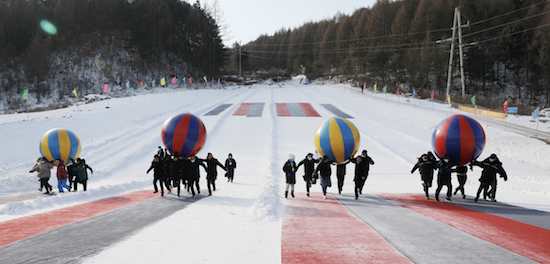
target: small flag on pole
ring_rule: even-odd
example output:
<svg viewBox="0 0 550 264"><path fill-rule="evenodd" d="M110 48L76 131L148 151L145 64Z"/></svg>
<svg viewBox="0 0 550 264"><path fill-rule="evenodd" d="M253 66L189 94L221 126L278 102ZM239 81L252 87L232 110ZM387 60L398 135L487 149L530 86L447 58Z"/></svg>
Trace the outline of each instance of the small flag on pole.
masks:
<svg viewBox="0 0 550 264"><path fill-rule="evenodd" d="M190 77L189 80L189 84L192 84L192 77Z"/></svg>
<svg viewBox="0 0 550 264"><path fill-rule="evenodd" d="M77 99L78 97L76 87L72 92Z"/></svg>
<svg viewBox="0 0 550 264"><path fill-rule="evenodd" d="M130 83L128 80L126 84L127 90L130 90Z"/></svg>
<svg viewBox="0 0 550 264"><path fill-rule="evenodd" d="M25 89L22 95L23 100L27 100L28 98L28 89Z"/></svg>
<svg viewBox="0 0 550 264"><path fill-rule="evenodd" d="M387 93L387 86L386 84L383 88L383 93Z"/></svg>
<svg viewBox="0 0 550 264"><path fill-rule="evenodd" d="M376 93L377 89L377 84L375 84L374 86L374 90Z"/></svg>
<svg viewBox="0 0 550 264"><path fill-rule="evenodd" d="M446 103L451 104L451 99L449 94L448 97L446 99Z"/></svg>
<svg viewBox="0 0 550 264"><path fill-rule="evenodd" d="M399 95L399 87L396 92L396 95Z"/></svg>
<svg viewBox="0 0 550 264"><path fill-rule="evenodd" d="M539 107L537 107L532 113L532 118L535 119L539 116Z"/></svg>
<svg viewBox="0 0 550 264"><path fill-rule="evenodd" d="M152 88L156 87L155 86L155 80L152 80Z"/></svg>
<svg viewBox="0 0 550 264"><path fill-rule="evenodd" d="M218 79L218 85L220 85L220 79Z"/></svg>
<svg viewBox="0 0 550 264"><path fill-rule="evenodd" d="M140 81L140 85L142 89L144 88L143 81Z"/></svg>
<svg viewBox="0 0 550 264"><path fill-rule="evenodd" d="M176 84L177 82L177 80L175 76L172 78L172 84Z"/></svg>
<svg viewBox="0 0 550 264"><path fill-rule="evenodd" d="M433 102L434 98L434 91L432 91L430 100L432 100Z"/></svg>
<svg viewBox="0 0 550 264"><path fill-rule="evenodd" d="M205 81L206 83L207 81L207 77L205 75L203 78Z"/></svg>
<svg viewBox="0 0 550 264"><path fill-rule="evenodd" d="M161 86L166 86L166 82L164 76L161 80Z"/></svg>
<svg viewBox="0 0 550 264"><path fill-rule="evenodd" d="M363 87L363 89L366 89L366 82L364 82Z"/></svg>
<svg viewBox="0 0 550 264"><path fill-rule="evenodd" d="M476 96L474 95L471 99L472 104L475 106L476 104Z"/></svg>
<svg viewBox="0 0 550 264"><path fill-rule="evenodd" d="M104 83L103 89L103 93L108 93L109 91L109 84L108 83Z"/></svg>
<svg viewBox="0 0 550 264"><path fill-rule="evenodd" d="M412 98L415 98L416 96L416 91L414 87L413 90L413 94Z"/></svg>
<svg viewBox="0 0 550 264"><path fill-rule="evenodd" d="M506 100L503 105L503 109L502 112L505 113L507 112L508 104L508 100Z"/></svg>

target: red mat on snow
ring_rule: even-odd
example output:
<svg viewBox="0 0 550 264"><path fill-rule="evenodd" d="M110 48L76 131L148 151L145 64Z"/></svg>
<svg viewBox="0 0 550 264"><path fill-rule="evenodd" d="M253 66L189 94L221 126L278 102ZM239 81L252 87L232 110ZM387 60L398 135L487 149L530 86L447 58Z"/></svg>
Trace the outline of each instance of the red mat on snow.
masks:
<svg viewBox="0 0 550 264"><path fill-rule="evenodd" d="M420 214L451 226L479 238L538 262L545 263L550 263L550 230L534 226L499 216L484 213L462 207L445 202L437 202L433 200L426 200L424 196L413 194L376 194L381 198Z"/></svg>
<svg viewBox="0 0 550 264"><path fill-rule="evenodd" d="M365 223L358 219L331 195L327 194L328 199L324 200L321 193L312 193L312 197L308 197L303 193L298 193L295 198L288 198L287 206L284 215L282 229L282 263L406 263L412 263Z"/></svg>
<svg viewBox="0 0 550 264"><path fill-rule="evenodd" d="M248 113L253 104L254 103L241 103L241 104L237 110L235 111L233 115L236 116L246 116Z"/></svg>
<svg viewBox="0 0 550 264"><path fill-rule="evenodd" d="M0 247L30 237L73 223L103 214L134 204L159 196L151 191L137 191L127 194L103 199L83 204L55 210L40 214L20 218L3 222L0 222Z"/></svg>

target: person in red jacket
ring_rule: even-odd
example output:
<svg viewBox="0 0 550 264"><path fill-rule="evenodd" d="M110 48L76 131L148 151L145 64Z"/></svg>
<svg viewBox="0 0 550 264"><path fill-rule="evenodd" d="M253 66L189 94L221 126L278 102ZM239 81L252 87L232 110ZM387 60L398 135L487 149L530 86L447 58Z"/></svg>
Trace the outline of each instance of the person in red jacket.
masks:
<svg viewBox="0 0 550 264"><path fill-rule="evenodd" d="M66 188L70 193L70 185L69 187L66 183L68 176L63 160L58 160L56 161L57 165L57 170L58 188L60 193L64 193L63 188Z"/></svg>

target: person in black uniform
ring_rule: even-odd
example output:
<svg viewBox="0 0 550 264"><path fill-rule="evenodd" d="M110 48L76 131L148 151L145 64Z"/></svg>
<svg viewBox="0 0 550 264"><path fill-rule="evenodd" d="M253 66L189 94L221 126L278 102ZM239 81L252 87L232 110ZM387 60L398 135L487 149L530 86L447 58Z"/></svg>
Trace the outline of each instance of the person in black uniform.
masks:
<svg viewBox="0 0 550 264"><path fill-rule="evenodd" d="M288 159L285 163L282 168L285 173L286 180L285 197L286 198L288 198L289 186L291 190L291 196L294 197L294 186L296 182L295 174L297 170L297 168L296 164L294 160L296 155L290 154Z"/></svg>
<svg viewBox="0 0 550 264"><path fill-rule="evenodd" d="M454 194L455 195L459 192L457 191L461 191L462 197L464 199L466 198L464 188L464 186L467 180L467 170L468 170L467 166L460 166L456 168L456 172L458 183L459 181L459 186L455 189Z"/></svg>
<svg viewBox="0 0 550 264"><path fill-rule="evenodd" d="M308 153L304 159L297 164L296 171L302 165L304 165L304 173L303 178L306 183L306 191L307 191L306 195L309 196L310 194L310 188L312 183L313 175L315 169L314 164L319 162L319 160L317 160L313 159L313 155L312 153Z"/></svg>
<svg viewBox="0 0 550 264"><path fill-rule="evenodd" d="M217 178L217 166L221 167L223 169L227 172L227 170L217 159L213 158L213 157L212 153L208 153L206 161L207 165L207 185L210 197L212 194L212 188L214 192L216 190L215 181Z"/></svg>
<svg viewBox="0 0 550 264"><path fill-rule="evenodd" d="M430 159L428 155L427 154L423 154L421 158L419 158L417 163L415 165L411 171L411 175L418 168L421 175L421 177L423 189L425 193L426 199L429 199L428 189L432 187L433 178L433 174L436 167L437 161L435 160Z"/></svg>
<svg viewBox="0 0 550 264"><path fill-rule="evenodd" d="M227 170L226 177L228 178L228 182L233 182L234 176L234 172L236 168L237 165L236 162L231 153L230 154L229 152L228 157L225 162L225 167Z"/></svg>
<svg viewBox="0 0 550 264"><path fill-rule="evenodd" d="M447 193L446 200L450 202L451 200L452 188L451 177L451 173L456 171L451 168L456 165L451 164L447 154L443 154L445 155L442 155L441 159L437 165L438 172L437 179L438 186L436 190L435 197L436 201L440 202L439 201L439 194L443 186L446 185L447 187Z"/></svg>
<svg viewBox="0 0 550 264"><path fill-rule="evenodd" d="M197 159L195 155L191 155L188 160L185 160L184 165L185 166L184 170L185 170L188 182L187 185L188 191L190 190L192 194L192 196L195 196L195 192L194 188L196 184L198 194L200 194L200 187L198 181L200 178L200 173L199 166L203 167L206 172L208 170L207 169L202 160L198 159Z"/></svg>
<svg viewBox="0 0 550 264"><path fill-rule="evenodd" d="M327 199L326 192L327 194L327 187L331 187L331 180L330 178L332 171L330 166L333 165L328 157L328 156L325 155L322 162L318 165L314 173L315 174L320 173L321 177L321 182L324 198L322 199Z"/></svg>
<svg viewBox="0 0 550 264"><path fill-rule="evenodd" d="M362 180L361 185L359 190L359 194L362 194L362 191L367 178L368 178L369 171L370 169L370 165L374 165L374 160L373 162L372 158L367 155L367 150L363 150L361 156L363 160L364 163L365 161L364 167L363 167L365 171L364 170L364 175L365 179Z"/></svg>
<svg viewBox="0 0 550 264"><path fill-rule="evenodd" d="M359 192L361 188L362 182L366 180L366 176L364 174L365 170L364 168L366 163L367 162L363 160L362 156L359 156L355 158L350 158L350 162L355 163L354 178L355 187L354 188L355 195L355 199L358 199L359 195Z"/></svg>
<svg viewBox="0 0 550 264"><path fill-rule="evenodd" d="M160 181L161 196L164 196L164 186L163 186L165 174L164 176L163 165L162 163L161 163L158 155L155 155L150 167L147 171L147 175L151 170L154 170L154 181L153 181L155 192L153 193L158 193L157 181Z"/></svg>
<svg viewBox="0 0 550 264"><path fill-rule="evenodd" d="M336 165L336 174L338 182L338 191L340 195L343 189L344 181L346 173L346 166L350 161L349 159L344 162L344 163Z"/></svg>
<svg viewBox="0 0 550 264"><path fill-rule="evenodd" d="M171 177L173 183L173 187L176 188L177 186L177 194L179 198L180 196L180 192L181 180L183 176L184 172L183 160L181 160L178 156L174 154L171 159L169 165L170 163L170 179Z"/></svg>
<svg viewBox="0 0 550 264"><path fill-rule="evenodd" d="M470 164L473 166L477 166L483 168L482 174L479 180L480 182L480 186L474 200L476 202L478 201L481 191L484 190L484 199L486 199L487 194L492 202L496 202L496 195L497 179L496 175L497 173L507 182L507 175L505 171L502 166L502 163L498 159L497 154L491 154L489 158L486 159L482 162L472 161ZM491 186L491 191L487 192L488 186Z"/></svg>

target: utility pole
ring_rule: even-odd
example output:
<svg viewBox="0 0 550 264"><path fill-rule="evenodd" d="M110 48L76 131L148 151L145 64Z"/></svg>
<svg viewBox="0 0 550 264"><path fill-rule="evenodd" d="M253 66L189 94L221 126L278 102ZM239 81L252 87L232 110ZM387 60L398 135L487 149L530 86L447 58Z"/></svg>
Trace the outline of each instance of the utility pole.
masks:
<svg viewBox="0 0 550 264"><path fill-rule="evenodd" d="M462 96L465 97L465 85L463 67L463 52L461 24L460 11L458 7L455 8L453 23L451 42L451 46L449 63L448 74L447 87L446 94L446 98L449 97L450 91L450 87L452 76L452 68L454 51L454 47L457 28L459 35L459 43L460 65L461 72L462 92Z"/></svg>
<svg viewBox="0 0 550 264"><path fill-rule="evenodd" d="M241 49L242 45L241 47L241 42L239 42L239 77L241 77L241 55L242 57L241 53Z"/></svg>

